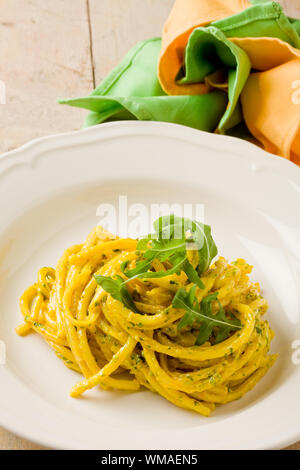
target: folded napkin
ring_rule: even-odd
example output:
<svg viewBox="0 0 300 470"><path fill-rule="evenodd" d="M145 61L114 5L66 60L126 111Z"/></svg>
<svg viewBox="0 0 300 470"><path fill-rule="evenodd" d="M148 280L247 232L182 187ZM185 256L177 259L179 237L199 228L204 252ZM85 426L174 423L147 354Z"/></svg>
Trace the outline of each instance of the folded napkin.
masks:
<svg viewBox="0 0 300 470"><path fill-rule="evenodd" d="M285 16L279 3L262 0L220 0L177 0L164 28L162 38L154 38L137 44L99 86L88 97L59 100L64 104L89 109L90 113L85 121L85 127L112 120L134 119L172 122L211 132L225 133L250 140L270 151L300 164L300 66L300 21Z"/></svg>
<svg viewBox="0 0 300 470"><path fill-rule="evenodd" d="M300 39L296 30L284 14L280 5L274 2L266 2L251 6L248 2L234 1L204 1L194 0L203 9L198 8L198 15L195 14L196 10L188 10L182 0L177 0L163 31L161 52L158 67L158 75L163 89L169 94L197 94L207 92L202 84L197 84L186 81L182 84L178 79L178 71L184 63L191 38L191 31L193 35L199 24L207 24L208 13L204 7L209 5L210 18L210 25L215 27L222 31L226 37L232 38L255 37L271 37L280 39L295 47L300 48ZM215 21L211 21L220 18L222 10L220 6L225 4L236 10L243 10L236 14ZM188 32L182 35L182 25L189 24ZM181 8L185 8L185 15L181 14ZM188 11L191 19L187 20ZM193 20L195 25L191 26Z"/></svg>
<svg viewBox="0 0 300 470"><path fill-rule="evenodd" d="M227 103L227 93L217 90L207 94L187 96L167 96L160 86L157 75L157 63L161 45L161 38L154 38L137 44L126 56L123 60L88 97L60 100L60 103L87 109L91 111L85 122L85 127L98 124L110 120L133 120L131 119L162 121L180 124L206 131L214 131L226 109Z"/></svg>
<svg viewBox="0 0 300 470"><path fill-rule="evenodd" d="M207 25L216 20L231 16L243 10L251 5L247 0L207 0L203 1L195 0L177 0L174 4L173 8L164 26L162 34L162 48L159 61L158 72L160 82L164 90L169 94L175 94L190 93L193 88L193 94L204 93L207 91L204 87L198 84L189 87L185 91L185 87L176 83L177 73L183 62L185 50L191 32L197 27Z"/></svg>

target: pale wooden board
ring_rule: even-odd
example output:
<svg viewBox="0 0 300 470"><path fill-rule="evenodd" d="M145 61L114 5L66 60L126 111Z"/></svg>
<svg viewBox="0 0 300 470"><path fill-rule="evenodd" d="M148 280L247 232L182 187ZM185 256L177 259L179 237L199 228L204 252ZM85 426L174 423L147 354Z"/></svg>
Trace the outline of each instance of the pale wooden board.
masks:
<svg viewBox="0 0 300 470"><path fill-rule="evenodd" d="M3 428L0 427L0 450L44 450L45 448L36 444L30 442L17 436L14 434L7 431Z"/></svg>
<svg viewBox="0 0 300 470"><path fill-rule="evenodd" d="M87 0L0 0L0 80L4 80L7 87L7 105L0 105L0 152L16 147L35 137L80 128L85 111L56 105L56 98L87 95L93 87L93 74L97 85L138 40L160 35L162 26L174 0L89 0L89 9L92 41L90 45L89 37ZM44 448L16 436L0 427L0 449L27 450ZM291 16L300 18L300 0L281 0L286 12ZM300 450L300 443L289 447L294 450ZM93 56L94 72L91 66L91 51Z"/></svg>
<svg viewBox="0 0 300 470"><path fill-rule="evenodd" d="M88 94L93 88L90 54L89 30L86 0L0 0L0 80L4 81L6 86L6 105L0 105L0 153L17 147L35 137L72 130L80 128L85 111L57 104L57 98Z"/></svg>

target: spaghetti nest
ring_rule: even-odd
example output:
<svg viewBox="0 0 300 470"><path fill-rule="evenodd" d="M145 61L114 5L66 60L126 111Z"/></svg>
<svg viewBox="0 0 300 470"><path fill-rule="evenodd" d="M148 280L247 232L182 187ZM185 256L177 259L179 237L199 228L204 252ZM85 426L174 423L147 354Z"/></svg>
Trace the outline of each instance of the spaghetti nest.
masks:
<svg viewBox="0 0 300 470"><path fill-rule="evenodd" d="M268 354L270 342L273 336L268 323L261 318L267 309L267 302L260 294L260 285L251 283L248 276L252 269L242 258L231 264L221 257L201 275L202 287L194 286L184 271L156 278L135 278L126 280L126 288L137 309L132 310L97 283L95 274L125 281L123 266L135 267L139 254L136 250L136 240L114 238L98 227L91 232L84 244L76 245L65 251L56 268L43 268L39 271L37 283L27 289L20 299L20 304L25 323L17 328L17 333L22 336L33 330L43 336L67 367L83 374L84 378L71 389L71 397L77 397L87 390L99 385L104 389L136 391L143 387L158 393L177 406L208 416L217 404L225 404L241 397L255 386L273 364L277 356ZM202 321L180 323L187 313L184 308L174 308L173 301L179 291L190 292L193 285L195 305L201 306L205 299L210 298L211 320L205 323L210 325L209 339L199 346L196 341ZM213 318L222 308L223 318L235 318L240 325L218 340L218 327ZM168 269L167 263L155 259L151 265L151 272L164 271Z"/></svg>

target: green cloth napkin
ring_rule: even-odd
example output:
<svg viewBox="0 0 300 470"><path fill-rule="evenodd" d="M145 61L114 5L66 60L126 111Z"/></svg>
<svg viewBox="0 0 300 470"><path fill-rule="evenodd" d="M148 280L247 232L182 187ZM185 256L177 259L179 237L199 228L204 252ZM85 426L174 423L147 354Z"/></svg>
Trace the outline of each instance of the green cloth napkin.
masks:
<svg viewBox="0 0 300 470"><path fill-rule="evenodd" d="M123 60L88 97L60 100L60 103L87 109L91 111L85 121L85 127L111 120L133 120L131 119L161 121L181 124L198 129L213 132L217 126L226 109L228 99L225 92L217 90L203 95L167 96L160 86L157 76L157 63L161 45L161 38L154 38L137 44L126 56Z"/></svg>
<svg viewBox="0 0 300 470"><path fill-rule="evenodd" d="M242 115L239 107L236 108L239 98L249 75L251 68L251 64L247 55L242 49L226 38L226 36L215 26L196 28L192 33L189 39L185 55L185 63L178 76L178 83L196 83L203 82L205 77L219 69L224 68L228 71L228 93L229 103L225 113L220 121L217 129L220 133L224 133L242 121Z"/></svg>
<svg viewBox="0 0 300 470"><path fill-rule="evenodd" d="M288 18L288 19L298 34L299 36L300 34L300 20L289 17ZM270 1L268 0L249 0L253 5L257 4L266 3Z"/></svg>
<svg viewBox="0 0 300 470"><path fill-rule="evenodd" d="M295 19L293 18L289 18L289 20L292 26L295 30L300 37L300 20Z"/></svg>
<svg viewBox="0 0 300 470"><path fill-rule="evenodd" d="M259 0L259 5L255 5L235 15L212 23L207 27L196 28L191 34L186 49L184 63L177 77L177 84L190 84L203 82L206 76L225 66L228 71L228 91L229 105L218 126L217 130L221 133L225 133L243 120L239 104L239 98L251 70L251 63L246 53L239 47L231 42L227 37L275 37L285 41L296 47L300 47L300 38L286 16L278 3Z"/></svg>
<svg viewBox="0 0 300 470"><path fill-rule="evenodd" d="M220 29L227 37L276 37L292 45L293 47L300 48L300 39L297 32L284 13L281 5L275 2L260 2L258 5L254 5L235 15L216 21L210 24Z"/></svg>

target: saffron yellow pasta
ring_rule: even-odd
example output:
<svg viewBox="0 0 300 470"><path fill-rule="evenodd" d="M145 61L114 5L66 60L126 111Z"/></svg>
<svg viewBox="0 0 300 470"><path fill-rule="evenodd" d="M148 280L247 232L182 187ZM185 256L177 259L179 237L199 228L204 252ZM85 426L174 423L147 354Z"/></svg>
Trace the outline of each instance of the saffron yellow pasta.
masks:
<svg viewBox="0 0 300 470"><path fill-rule="evenodd" d="M199 346L195 345L198 330L194 325L179 329L178 325L185 313L183 309L172 307L172 300L179 289L184 287L188 291L190 287L190 281L184 272L159 278L133 279L126 284L139 312L132 311L97 284L94 274L125 277L121 267L124 260L134 267L138 254L135 240L115 238L97 226L91 233L84 244L76 245L66 250L57 265L56 269L44 267L39 271L37 282L26 290L20 300L20 306L25 322L15 330L21 336L33 330L44 338L67 367L83 375L83 379L74 385L70 393L72 397L77 397L93 387L99 386L103 389L116 389L134 392L143 387L159 394L177 406L208 416L216 405L224 404L240 398L255 386L276 360L276 355L267 354L274 334L263 316L267 309L267 302L260 294L260 286L249 281L250 267L242 258L230 264L220 256L201 276L203 287L194 289L199 303L206 295L218 292L218 302L212 302L213 313L221 305L225 312L233 312L242 326L221 342L207 341ZM156 260L151 267L155 271L167 270L166 263Z"/></svg>

